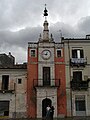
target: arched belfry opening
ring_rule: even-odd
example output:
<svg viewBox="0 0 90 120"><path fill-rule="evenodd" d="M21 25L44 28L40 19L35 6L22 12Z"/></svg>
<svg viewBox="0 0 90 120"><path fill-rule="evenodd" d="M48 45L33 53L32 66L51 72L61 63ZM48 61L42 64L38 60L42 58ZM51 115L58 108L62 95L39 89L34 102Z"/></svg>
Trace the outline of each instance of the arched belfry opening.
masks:
<svg viewBox="0 0 90 120"><path fill-rule="evenodd" d="M51 108L52 103L51 99L47 98L46 98L42 100L42 117L45 117L46 115L46 107L49 105Z"/></svg>

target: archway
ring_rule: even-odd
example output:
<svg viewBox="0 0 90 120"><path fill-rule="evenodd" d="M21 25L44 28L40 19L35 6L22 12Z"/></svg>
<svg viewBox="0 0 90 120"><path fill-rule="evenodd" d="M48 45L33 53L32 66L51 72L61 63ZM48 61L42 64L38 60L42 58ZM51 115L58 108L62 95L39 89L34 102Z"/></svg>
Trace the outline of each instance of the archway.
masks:
<svg viewBox="0 0 90 120"><path fill-rule="evenodd" d="M42 105L42 117L45 117L46 115L46 108L48 105L51 106L52 102L50 99L46 98L44 100L43 98Z"/></svg>

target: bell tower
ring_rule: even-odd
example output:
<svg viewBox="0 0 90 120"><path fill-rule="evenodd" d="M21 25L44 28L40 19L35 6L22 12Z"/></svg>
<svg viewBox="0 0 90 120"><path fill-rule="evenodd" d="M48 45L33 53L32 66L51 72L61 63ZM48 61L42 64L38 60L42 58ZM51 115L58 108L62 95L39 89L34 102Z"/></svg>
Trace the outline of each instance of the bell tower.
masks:
<svg viewBox="0 0 90 120"><path fill-rule="evenodd" d="M46 108L48 105L51 106L53 105L55 109L54 116L55 117L62 115L65 115L66 109L66 104L65 99L66 101L65 92L65 67L64 58L63 53L64 55L63 48L63 44L59 42L57 44L54 40L52 34L49 38L49 30L48 25L49 25L47 20L48 12L46 8L46 3L45 6L44 12L43 14L45 19L43 25L43 35L40 34L38 42L29 42L28 45L28 63L27 68L28 72L27 85L27 109L28 117L33 118L41 118L46 116ZM63 106L61 106L61 104L63 101ZM60 95L65 94L62 96Z"/></svg>

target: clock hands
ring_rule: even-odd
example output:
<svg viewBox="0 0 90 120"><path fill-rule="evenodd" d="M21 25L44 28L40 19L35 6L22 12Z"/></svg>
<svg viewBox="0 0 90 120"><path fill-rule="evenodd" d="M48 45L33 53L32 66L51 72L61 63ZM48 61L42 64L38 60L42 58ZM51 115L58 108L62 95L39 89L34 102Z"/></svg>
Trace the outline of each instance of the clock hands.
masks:
<svg viewBox="0 0 90 120"><path fill-rule="evenodd" d="M49 50L43 50L42 53L42 58L47 60L48 59L50 58L51 54Z"/></svg>
<svg viewBox="0 0 90 120"><path fill-rule="evenodd" d="M48 52L47 52L43 55L48 55Z"/></svg>

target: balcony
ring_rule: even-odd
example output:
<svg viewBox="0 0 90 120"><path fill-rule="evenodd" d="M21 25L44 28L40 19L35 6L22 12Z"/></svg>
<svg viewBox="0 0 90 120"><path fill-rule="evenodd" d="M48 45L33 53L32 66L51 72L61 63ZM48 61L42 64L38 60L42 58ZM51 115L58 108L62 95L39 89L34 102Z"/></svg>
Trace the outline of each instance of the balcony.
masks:
<svg viewBox="0 0 90 120"><path fill-rule="evenodd" d="M14 93L15 90L14 89L12 90L8 90L2 89L1 88L0 93L4 93L2 94L7 93Z"/></svg>
<svg viewBox="0 0 90 120"><path fill-rule="evenodd" d="M72 90L87 90L89 86L89 80L85 81L82 81L76 82L72 80L71 82L70 80L70 86Z"/></svg>
<svg viewBox="0 0 90 120"><path fill-rule="evenodd" d="M46 80L46 81L42 79L34 79L33 82L33 86L36 87L59 87L60 85L60 79L58 79Z"/></svg>
<svg viewBox="0 0 90 120"><path fill-rule="evenodd" d="M87 63L87 58L71 58L70 61L70 65L73 66L79 66L77 67L81 66L84 66L84 68Z"/></svg>
<svg viewBox="0 0 90 120"><path fill-rule="evenodd" d="M12 86L6 87L1 87L0 89L0 93L4 93L2 94L7 93L15 93L15 85L13 84Z"/></svg>

